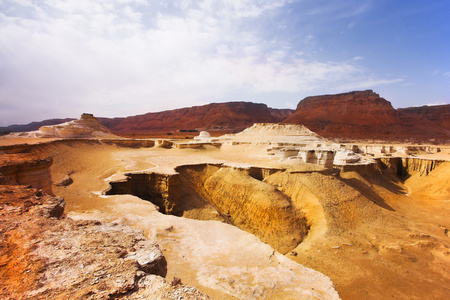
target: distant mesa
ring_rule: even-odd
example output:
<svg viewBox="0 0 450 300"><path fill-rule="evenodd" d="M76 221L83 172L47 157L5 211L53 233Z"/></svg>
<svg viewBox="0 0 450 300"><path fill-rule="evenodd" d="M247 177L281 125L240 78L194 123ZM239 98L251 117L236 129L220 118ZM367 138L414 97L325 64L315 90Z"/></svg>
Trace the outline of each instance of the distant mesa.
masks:
<svg viewBox="0 0 450 300"><path fill-rule="evenodd" d="M294 113L294 110L286 109L273 109L264 104L245 102L227 102L225 103L213 103L205 105L145 114L123 118L107 119L99 118L100 123L106 126L114 133L120 133L161 131L196 132L204 130L210 131L213 130L234 130L239 131L249 127L256 123L266 122L267 123L278 123Z"/></svg>
<svg viewBox="0 0 450 300"><path fill-rule="evenodd" d="M48 126L41 126L39 130L35 131L20 133L11 134L15 136L26 137L60 138L96 138L117 137L113 135L109 129L99 123L97 119L91 114L83 113L78 121L76 120L56 125Z"/></svg>
<svg viewBox="0 0 450 300"><path fill-rule="evenodd" d="M300 101L294 114L281 122L285 124L302 124L323 137L336 139L391 140L401 141L409 139L416 140L427 140L434 139L444 141L450 141L450 125L448 119L438 117L438 113L432 109L393 109L391 103L370 90L338 94L307 97ZM444 105L441 109L446 116L450 118L450 105Z"/></svg>
<svg viewBox="0 0 450 300"><path fill-rule="evenodd" d="M5 134L12 131L33 131L40 136L87 137L114 133L118 135L143 134L192 133L207 131L214 136L218 136L217 132L226 133L236 133L250 127L256 123L273 123L302 125L323 137L337 141L356 140L375 141L391 141L411 143L424 142L438 144L450 143L450 105L428 106L394 109L390 102L371 90L366 90L330 95L324 95L307 97L299 102L296 110L284 109L273 109L262 103L240 102L213 103L205 105L150 113L134 116L115 118L99 118L97 123L92 115L87 114L79 120L67 119L54 119L31 123L26 125L12 125L0 129L0 134ZM72 127L62 128L63 124L72 124ZM81 121L86 125L78 126ZM105 127L100 128L98 122Z"/></svg>

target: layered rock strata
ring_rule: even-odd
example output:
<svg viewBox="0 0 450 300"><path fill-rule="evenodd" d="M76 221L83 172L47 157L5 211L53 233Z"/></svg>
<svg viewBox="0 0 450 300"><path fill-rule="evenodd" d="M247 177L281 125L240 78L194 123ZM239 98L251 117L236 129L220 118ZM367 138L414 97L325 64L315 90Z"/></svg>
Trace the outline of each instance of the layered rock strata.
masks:
<svg viewBox="0 0 450 300"><path fill-rule="evenodd" d="M64 200L60 197L53 197L39 190L18 186L4 186L0 187L0 238L2 246L0 250L0 298L5 299L109 299L124 297L128 299L171 299L175 296L183 297L187 299L210 299L195 289L181 285L173 287L163 278L167 271L167 263L157 244L145 238L142 233L124 225L104 223L97 221L74 220L64 217Z"/></svg>
<svg viewBox="0 0 450 300"><path fill-rule="evenodd" d="M385 157L379 159L383 167L387 167L393 171L396 174L403 177L409 175L417 173L421 175L419 176L427 175L437 167L442 164L446 162L445 160L425 159L409 157L404 158L396 157Z"/></svg>
<svg viewBox="0 0 450 300"><path fill-rule="evenodd" d="M87 113L81 115L80 119L56 125L46 126L42 126L36 131L27 132L23 133L15 133L10 135L16 136L27 137L61 138L89 138L93 137L96 138L107 137L111 138L116 136L111 133L109 129L99 123L97 119L91 114L85 114Z"/></svg>
<svg viewBox="0 0 450 300"><path fill-rule="evenodd" d="M52 163L52 158L43 158L37 155L29 153L18 153L16 154L0 154L0 184L15 185L28 185L38 189L41 189L48 193L52 193L52 177L49 168Z"/></svg>
<svg viewBox="0 0 450 300"><path fill-rule="evenodd" d="M401 141L428 140L448 142L450 138L450 132L445 121L423 117L415 114L415 110L396 111L389 102L371 90L367 90L331 95L326 95L307 97L300 101L294 114L282 121L283 124L300 124L322 136L334 139L391 140ZM450 106L446 106L447 111Z"/></svg>
<svg viewBox="0 0 450 300"><path fill-rule="evenodd" d="M308 232L308 222L302 212L293 207L290 199L275 187L265 183L261 180L278 170L271 169L260 170L256 168L242 169L220 165L203 164L177 167L175 174L159 174L153 173L145 174L127 174L126 179L114 182L110 182L111 188L104 193L108 195L119 194L131 194L150 201L160 207L160 211L169 214L181 215L194 218L220 220L227 222L255 235L281 253L285 253L294 248L304 239Z"/></svg>

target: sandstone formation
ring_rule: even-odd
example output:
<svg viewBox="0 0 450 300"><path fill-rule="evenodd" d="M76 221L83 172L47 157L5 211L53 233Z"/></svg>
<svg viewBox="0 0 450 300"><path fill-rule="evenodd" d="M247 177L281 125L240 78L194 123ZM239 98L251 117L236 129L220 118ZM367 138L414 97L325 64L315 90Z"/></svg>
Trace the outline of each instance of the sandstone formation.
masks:
<svg viewBox="0 0 450 300"><path fill-rule="evenodd" d="M390 103L371 90L350 92L341 94L307 97L300 102L294 115L294 110L269 108L265 105L246 102L213 103L206 105L145 114L123 118L97 118L101 124L115 133L127 136L133 135L152 136L159 136L179 132L179 137L184 138L183 134L197 132L203 130L230 132L236 132L248 127L255 123L269 123L301 124L324 137L339 140L373 140L418 142L425 141L437 144L450 141L450 105L428 106L394 109ZM74 119L53 119L40 122L35 122L25 125L16 125L0 128L0 132L29 131L36 130L41 127L47 134L54 135L53 130L47 126L70 121ZM73 129L60 134L79 137L79 133L86 137L86 132Z"/></svg>
<svg viewBox="0 0 450 300"><path fill-rule="evenodd" d="M344 165L346 164L360 161L361 158L352 151L344 150L342 150L337 152L334 158L334 164L337 165Z"/></svg>
<svg viewBox="0 0 450 300"><path fill-rule="evenodd" d="M414 115L410 109L397 111L392 107L391 103L382 98L371 90L367 90L333 95L328 95L308 97L300 101L294 114L281 122L285 124L301 124L318 134L327 138L341 139L386 140L394 141L415 140L424 140L428 141L434 139L448 142L450 138L450 132L445 121L437 122L431 117L418 117L419 113Z"/></svg>
<svg viewBox="0 0 450 300"><path fill-rule="evenodd" d="M181 285L172 286L162 278L167 274L167 263L157 244L148 240L139 232L124 225L103 223L96 221L78 221L67 218L63 215L65 203L61 197L53 197L41 191L23 186L0 185L0 262L0 298L5 299L111 299L124 297L128 299L177 299L182 296L186 299L210 299L193 288Z"/></svg>
<svg viewBox="0 0 450 300"><path fill-rule="evenodd" d="M106 191L107 195L124 194L131 194L150 201L160 207L160 211L168 214L172 214L194 218L205 218L224 221L232 224L259 237L263 242L267 242L279 252L285 253L296 247L307 234L307 221L300 211L293 209L291 200L274 187L262 182L263 172L267 175L277 170L259 170L255 168L241 170L236 168L218 165L192 165L177 168L178 174L128 174L125 180L110 182L111 188Z"/></svg>
<svg viewBox="0 0 450 300"><path fill-rule="evenodd" d="M267 143L290 144L320 144L328 142L324 138L313 132L304 126L300 125L266 123L265 123L256 123L250 127L236 134L227 135L220 137L220 140L224 142L239 143Z"/></svg>
<svg viewBox="0 0 450 300"><path fill-rule="evenodd" d="M167 261L167 278L176 277L218 299L338 299L329 275L342 299L387 298L403 299L420 298L446 299L448 292L450 223L448 219L449 173L450 148L445 146L348 143L332 143L300 125L257 124L242 133L214 138L215 141L198 143L197 147L176 147L186 141L161 139L154 142L155 147L134 148L92 139L65 139L32 145L7 146L1 149L17 156L23 151L53 158L51 173L56 182L63 182L70 173L71 185L53 185L53 192L66 200L66 210L71 220L59 225L67 234L53 239L50 233L41 233L50 244L60 241L63 261L48 255L51 247L39 252L58 270L47 275L46 287L23 290L22 294L32 291L53 290L51 282L63 282L58 272L71 280L74 273L86 276L83 287L93 283L96 290L89 296L104 295L92 278L102 277L81 272L79 267L69 275L58 269L65 260L72 266L71 256L89 237L78 237L76 246L67 245L71 231L78 231L71 224L84 224L111 227L127 233L126 225L143 232L145 237L158 243ZM106 282L101 285L111 289L113 297L142 297L159 286L166 292L164 279L155 275L144 275L146 279L141 281L138 277L154 252L150 242L143 249L151 249L138 254L140 248L138 240L124 257L117 254L128 271L135 272L134 292L124 292L133 280ZM62 213L62 198L56 198L41 216L53 220ZM109 234L116 242L113 248L128 244L114 234ZM18 211L32 207L33 200L22 205ZM98 237L96 231L88 227L89 236ZM127 265L129 259L135 262L138 270ZM9 204L0 212L11 211ZM89 250L96 248L88 240ZM53 295L64 294L62 289ZM174 278L174 286L180 281Z"/></svg>
<svg viewBox="0 0 450 300"><path fill-rule="evenodd" d="M293 113L293 111L288 109L273 109L268 107L264 104L259 104L248 102L230 102L226 103L214 103L206 105L146 114L124 118L110 119L100 119L100 122L106 126L114 133L124 133L150 131L162 131L164 132L182 130L241 130L250 126L254 123L263 122L269 122L276 123L281 121Z"/></svg>
<svg viewBox="0 0 450 300"><path fill-rule="evenodd" d="M11 185L25 185L44 190L46 192L52 194L52 177L49 168L52 163L52 158L43 158L38 155L27 153L5 154L0 152L0 184Z"/></svg>
<svg viewBox="0 0 450 300"><path fill-rule="evenodd" d="M56 125L50 126L43 126L39 128L39 130L27 133L17 134L12 134L16 136L31 137L60 138L112 138L116 137L111 133L109 129L100 124L96 118L91 114L82 114L79 120L76 120Z"/></svg>
<svg viewBox="0 0 450 300"><path fill-rule="evenodd" d="M409 118L421 121L426 120L431 121L448 130L450 130L450 106L448 103L447 105L425 106L418 107L400 108L397 110L400 114L400 118L408 120Z"/></svg>

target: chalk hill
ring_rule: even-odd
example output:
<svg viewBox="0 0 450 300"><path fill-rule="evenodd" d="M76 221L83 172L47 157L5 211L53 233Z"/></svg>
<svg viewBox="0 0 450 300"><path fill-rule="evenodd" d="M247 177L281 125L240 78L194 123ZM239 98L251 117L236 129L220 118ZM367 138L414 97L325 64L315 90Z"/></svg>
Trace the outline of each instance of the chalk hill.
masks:
<svg viewBox="0 0 450 300"><path fill-rule="evenodd" d="M370 90L331 95L313 96L301 100L297 107L296 112L281 123L288 124L301 124L320 135L328 138L393 140L397 141L408 140L427 141L431 140L450 141L450 132L447 120L443 117L439 117L439 110L422 108L420 109L412 108L395 110L391 103ZM450 105L444 105L441 109L450 112Z"/></svg>

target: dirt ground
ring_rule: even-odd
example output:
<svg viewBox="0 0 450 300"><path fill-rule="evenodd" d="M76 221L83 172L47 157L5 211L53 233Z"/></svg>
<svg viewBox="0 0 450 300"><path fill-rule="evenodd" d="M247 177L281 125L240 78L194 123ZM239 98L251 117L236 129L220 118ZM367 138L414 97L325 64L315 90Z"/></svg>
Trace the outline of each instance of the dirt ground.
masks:
<svg viewBox="0 0 450 300"><path fill-rule="evenodd" d="M450 294L450 206L450 161L440 165L427 176L416 173L403 180L388 170L383 170L383 174L369 174L362 172L341 172L338 177L313 172L305 174L285 173L267 177L267 182L280 185L280 190L303 205L307 217L314 221L314 230L308 238L285 257L329 276L342 299L447 299ZM195 257L188 251L182 251L173 246L186 247L188 241L173 243L184 232L171 232L170 226L185 228L178 224L180 218L172 217L170 222L146 219L144 212L155 210L148 203L134 198L107 197L100 195L109 185L107 181L118 179L125 172L173 172L176 166L198 163L223 163L234 165L273 167L285 167L276 160L267 158L265 145L250 145L214 147L205 147L201 149L166 149L160 148L130 149L107 145L94 145L80 143L72 145L46 146L40 147L35 151L52 156L54 161L51 171L54 183L70 173L74 183L66 187L53 187L54 194L65 197L68 215L83 218L102 218L106 220L121 220L149 235L153 234L158 236L169 265L168 277L173 276L181 277L191 285L201 285L198 279L199 266L186 261ZM217 292L207 286L199 286L199 290L209 293L213 299L233 299L232 293ZM188 222L204 222L202 226L198 225L199 235L212 221L189 220ZM156 222L161 230L152 233L148 222ZM438 159L450 159L446 153L440 153ZM223 248L237 246L232 244L221 244ZM236 273L235 277L246 277Z"/></svg>

